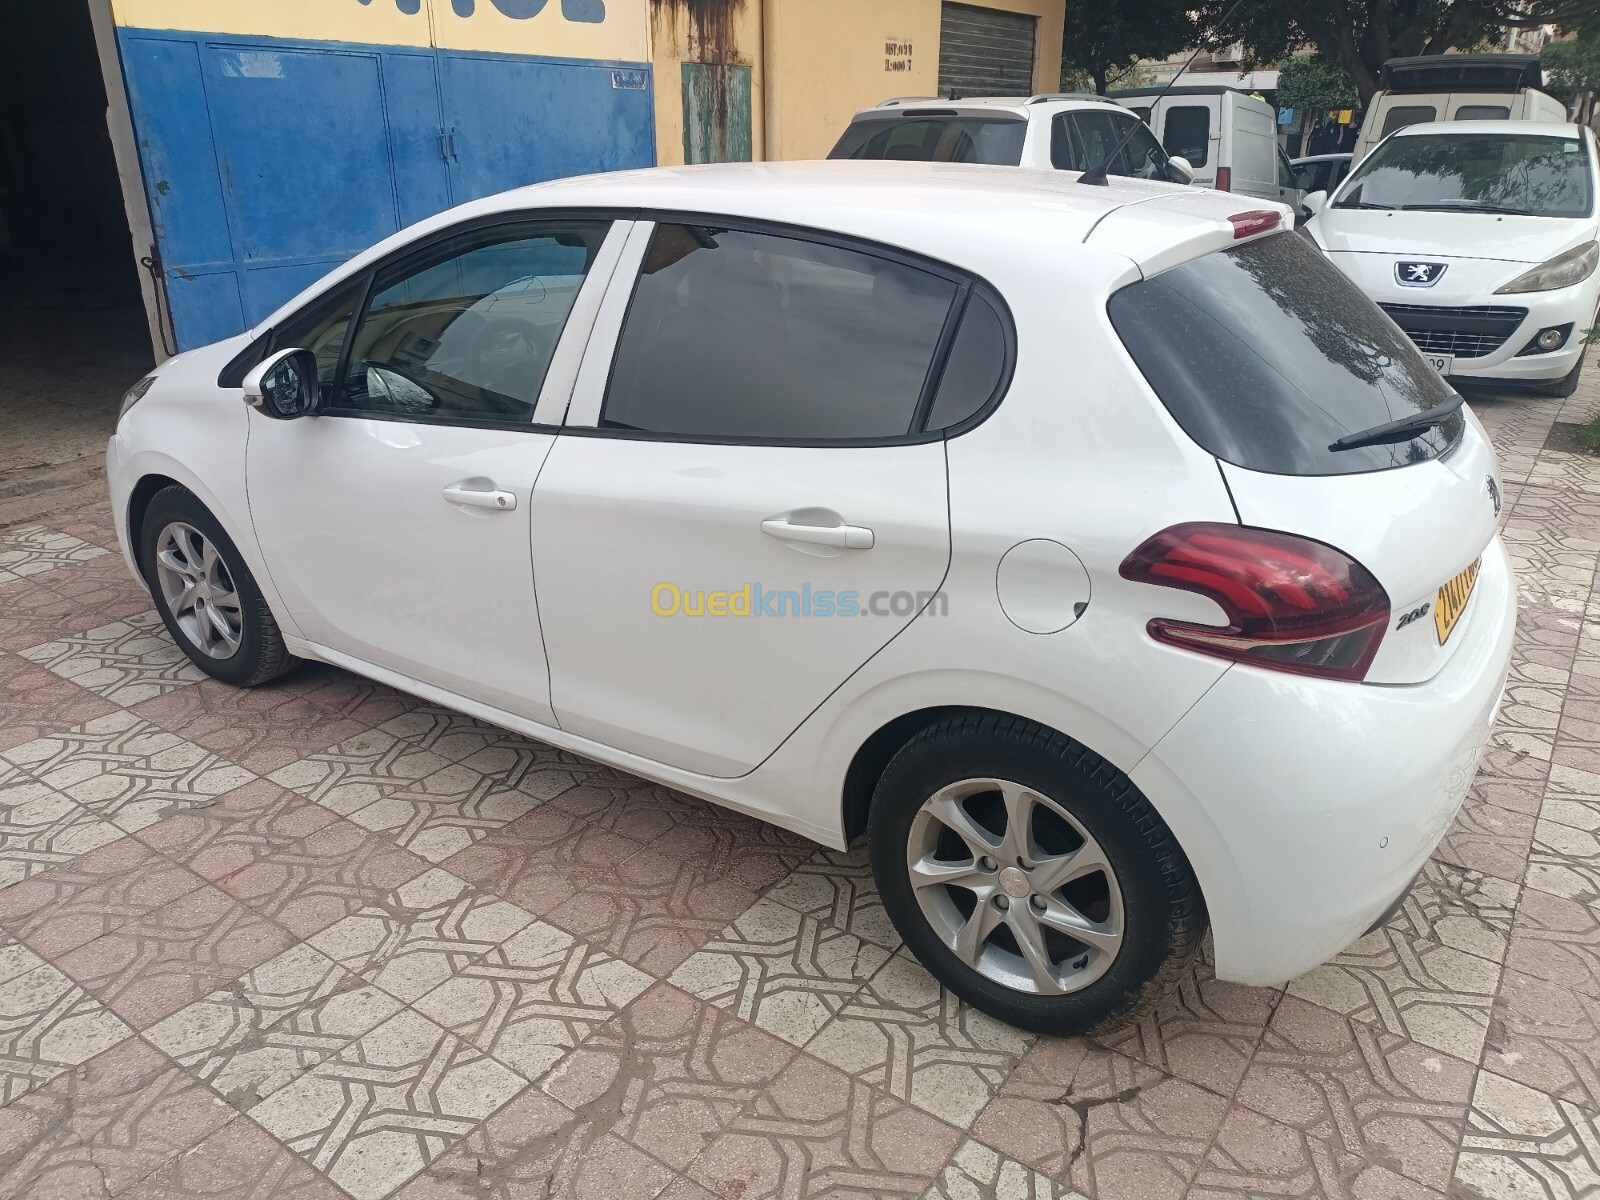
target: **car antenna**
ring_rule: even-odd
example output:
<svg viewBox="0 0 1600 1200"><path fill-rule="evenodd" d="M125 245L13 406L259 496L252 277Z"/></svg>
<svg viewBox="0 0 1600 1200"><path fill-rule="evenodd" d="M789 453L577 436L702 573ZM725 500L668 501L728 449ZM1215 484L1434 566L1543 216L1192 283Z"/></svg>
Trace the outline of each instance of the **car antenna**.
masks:
<svg viewBox="0 0 1600 1200"><path fill-rule="evenodd" d="M1108 186L1108 172L1110 164L1116 159L1143 121L1136 119L1099 164L1080 175L1078 183L1091 186ZM1204 46L1198 44L1187 60L1169 80L1151 102L1151 111L1162 100L1178 80L1188 69ZM1243 0L1236 0L1216 23L1218 27L1224 24L1242 4Z"/></svg>

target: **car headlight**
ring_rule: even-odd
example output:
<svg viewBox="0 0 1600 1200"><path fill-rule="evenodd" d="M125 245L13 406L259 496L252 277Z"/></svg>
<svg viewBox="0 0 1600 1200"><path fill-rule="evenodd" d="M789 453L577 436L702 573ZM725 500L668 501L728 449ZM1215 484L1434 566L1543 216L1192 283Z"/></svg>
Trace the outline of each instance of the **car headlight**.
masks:
<svg viewBox="0 0 1600 1200"><path fill-rule="evenodd" d="M118 417L119 422L139 400L143 398L153 385L156 377L152 374L140 380L124 394Z"/></svg>
<svg viewBox="0 0 1600 1200"><path fill-rule="evenodd" d="M1536 292L1568 287L1586 280L1600 264L1600 242L1593 240L1553 258L1525 273L1498 289L1496 294L1508 294Z"/></svg>

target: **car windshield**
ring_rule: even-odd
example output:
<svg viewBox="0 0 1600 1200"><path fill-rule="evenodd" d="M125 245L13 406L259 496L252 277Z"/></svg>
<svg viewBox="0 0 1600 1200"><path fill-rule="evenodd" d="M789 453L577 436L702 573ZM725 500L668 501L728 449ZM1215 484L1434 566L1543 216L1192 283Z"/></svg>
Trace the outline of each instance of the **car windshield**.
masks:
<svg viewBox="0 0 1600 1200"><path fill-rule="evenodd" d="M828 157L835 159L876 159L949 162L1019 166L1028 122L1019 117L946 113L924 114L914 112L859 120L850 125Z"/></svg>
<svg viewBox="0 0 1600 1200"><path fill-rule="evenodd" d="M1142 373L1177 422L1203 448L1227 462L1257 471L1289 475L1336 475L1382 470L1437 458L1460 438L1465 422L1457 412L1438 425L1396 443L1331 450L1336 439L1448 403L1454 392L1424 360L1409 339L1303 236L1283 233L1199 258L1123 288L1111 296L1108 309L1114 328Z"/></svg>
<svg viewBox="0 0 1600 1200"><path fill-rule="evenodd" d="M1593 210L1591 163L1579 137L1497 133L1399 135L1383 143L1356 169L1334 207L1392 210L1452 211L1561 217L1587 217Z"/></svg>

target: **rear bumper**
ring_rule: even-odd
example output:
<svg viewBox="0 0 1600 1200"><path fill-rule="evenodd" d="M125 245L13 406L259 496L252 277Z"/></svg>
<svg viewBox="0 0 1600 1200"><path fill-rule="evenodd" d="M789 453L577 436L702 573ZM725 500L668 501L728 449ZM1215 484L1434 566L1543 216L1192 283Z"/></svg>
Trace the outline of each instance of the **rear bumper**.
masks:
<svg viewBox="0 0 1600 1200"><path fill-rule="evenodd" d="M1454 636L1465 639L1438 675L1422 685L1350 685L1233 666L1134 770L1132 778L1169 822L1197 872L1212 921L1218 976L1261 986L1280 983L1322 963L1364 933L1406 889L1450 826L1468 789L1505 684L1515 621L1515 588L1506 554L1497 536L1485 552L1475 596Z"/></svg>

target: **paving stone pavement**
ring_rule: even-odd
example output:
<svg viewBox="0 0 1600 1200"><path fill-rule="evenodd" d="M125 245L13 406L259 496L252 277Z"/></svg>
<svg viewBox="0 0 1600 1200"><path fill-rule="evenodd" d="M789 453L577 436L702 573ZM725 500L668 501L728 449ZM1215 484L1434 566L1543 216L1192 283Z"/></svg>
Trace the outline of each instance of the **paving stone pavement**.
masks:
<svg viewBox="0 0 1600 1200"><path fill-rule="evenodd" d="M1506 1198L1600 1196L1600 462L1544 447L1552 425L1600 412L1600 362L1574 399L1478 398L1505 470L1504 534L1518 567L1522 608L1512 682L1467 805L1397 917L1329 964L1276 990L1223 984L1201 963L1171 1000L1137 1027L1100 1039L1031 1038L956 1002L907 955L886 919L859 850L844 854L330 668L310 665L272 686L243 693L204 679L173 646L120 558L103 507L0 531L0 1198L465 1200L903 1197L913 1200L1160 1200L1165 1197Z"/></svg>

